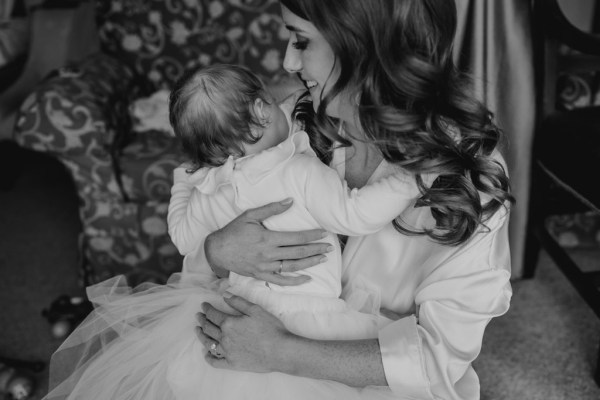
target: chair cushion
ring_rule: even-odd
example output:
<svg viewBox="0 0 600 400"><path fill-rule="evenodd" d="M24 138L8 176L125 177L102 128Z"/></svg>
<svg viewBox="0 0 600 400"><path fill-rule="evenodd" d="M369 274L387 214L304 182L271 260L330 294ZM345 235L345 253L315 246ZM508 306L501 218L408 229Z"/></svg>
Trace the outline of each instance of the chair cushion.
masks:
<svg viewBox="0 0 600 400"><path fill-rule="evenodd" d="M149 201L142 203L128 202L111 201L98 201L96 207L98 211L93 219L84 224L83 241L85 256L85 276L87 284L96 283L122 273L128 278L129 284L134 286L144 281L165 282L170 275L181 270L182 257L171 241L167 231L167 220L168 202Z"/></svg>
<svg viewBox="0 0 600 400"><path fill-rule="evenodd" d="M130 201L144 201L151 200L168 202L170 198L170 190L173 182L172 171L184 161L184 157L181 151L179 141L165 132L156 130L149 130L142 132L135 133L134 140L123 149L118 161L120 170L123 190Z"/></svg>
<svg viewBox="0 0 600 400"><path fill-rule="evenodd" d="M536 139L536 150L538 158L550 172L588 201L600 209L600 185L597 184L595 176L600 170L600 107L589 107L562 112L558 112L546 118L540 127Z"/></svg>

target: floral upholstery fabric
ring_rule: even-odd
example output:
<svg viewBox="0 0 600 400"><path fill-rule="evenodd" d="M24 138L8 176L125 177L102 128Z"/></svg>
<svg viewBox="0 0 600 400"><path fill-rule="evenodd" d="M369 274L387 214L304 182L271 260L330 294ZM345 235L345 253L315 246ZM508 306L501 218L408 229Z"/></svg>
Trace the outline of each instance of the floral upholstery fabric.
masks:
<svg viewBox="0 0 600 400"><path fill-rule="evenodd" d="M186 69L218 63L243 64L262 76L270 79L283 73L281 66L288 34L281 22L280 9L277 1L269 0L113 0L99 12L101 41L104 52L122 61L140 75L147 77L153 91L162 88L170 88Z"/></svg>
<svg viewBox="0 0 600 400"><path fill-rule="evenodd" d="M164 201L169 199L172 182L172 170L184 161L180 148L179 142L174 138L160 131L148 131L138 134L135 140L124 148L119 159L123 180L123 189L129 199L134 202L147 200Z"/></svg>
<svg viewBox="0 0 600 400"><path fill-rule="evenodd" d="M557 215L550 216L546 221L546 228L562 247L572 249L572 248L589 249L600 248L600 215L594 212L587 212L583 213Z"/></svg>
<svg viewBox="0 0 600 400"><path fill-rule="evenodd" d="M557 95L558 109L563 110L571 110L577 108L596 106L600 106L600 70L593 72L585 72L577 74L562 74L557 83L558 88Z"/></svg>
<svg viewBox="0 0 600 400"><path fill-rule="evenodd" d="M15 140L22 146L52 154L64 163L73 176L81 200L80 213L82 222L81 249L84 261L84 284L90 284L118 274L125 274L133 284L148 280L163 283L170 274L180 270L182 259L168 236L166 220L173 169L183 161L178 142L169 134L156 130L135 133L130 110L135 100L149 95L159 89L169 90L186 69L218 62L243 64L258 73L269 83L286 82L285 90L289 90L281 65L287 41L276 0L106 0L98 2L99 32L103 51L76 64L61 69L43 81L23 103L15 130Z"/></svg>
<svg viewBox="0 0 600 400"><path fill-rule="evenodd" d="M596 106L600 106L600 70L596 70L592 67L585 67L587 68L576 71L561 72L556 83L556 109L566 111L578 108L582 108ZM558 50L560 57L570 58L571 57L579 57L581 53L565 45L561 45Z"/></svg>

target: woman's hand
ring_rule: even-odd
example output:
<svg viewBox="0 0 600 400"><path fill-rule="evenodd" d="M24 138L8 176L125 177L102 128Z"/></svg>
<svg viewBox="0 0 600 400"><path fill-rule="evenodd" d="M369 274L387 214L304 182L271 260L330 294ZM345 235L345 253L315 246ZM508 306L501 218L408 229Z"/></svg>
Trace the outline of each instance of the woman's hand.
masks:
<svg viewBox="0 0 600 400"><path fill-rule="evenodd" d="M291 206L292 202L289 198L287 201L271 203L261 207L245 211L223 228L210 234L205 241L205 252L208 262L218 275L222 275L219 271L228 270L241 275L253 277L274 284L287 286L301 284L311 279L307 276L283 276L280 272L295 272L318 264L326 260L324 253L331 251L331 245L327 243L309 243L324 238L327 233L321 229L296 232L286 232L270 231L263 226L262 222L272 216L283 213Z"/></svg>
<svg viewBox="0 0 600 400"><path fill-rule="evenodd" d="M336 381L350 386L363 387L371 385L387 386L378 339L348 340L315 340L304 338L289 332L279 320L261 307L238 296L232 296L224 300L232 309L230 313L220 311L207 303L202 304L204 313L197 313L199 325L196 329L197 336L207 351L205 358L212 367L256 372L280 372L298 376Z"/></svg>
<svg viewBox="0 0 600 400"><path fill-rule="evenodd" d="M207 303L202 304L204 313L197 313L199 325L195 331L199 339L208 351L205 357L208 363L214 367L257 372L272 372L278 370L279 361L277 358L286 341L293 336L277 318L259 306L252 303L239 296L230 296L224 301L241 315L234 315L222 312Z"/></svg>

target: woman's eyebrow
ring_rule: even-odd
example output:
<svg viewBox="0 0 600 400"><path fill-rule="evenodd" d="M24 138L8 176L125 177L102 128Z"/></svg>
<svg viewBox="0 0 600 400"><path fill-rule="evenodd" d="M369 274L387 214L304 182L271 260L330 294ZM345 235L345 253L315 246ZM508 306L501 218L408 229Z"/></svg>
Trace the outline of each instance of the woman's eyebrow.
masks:
<svg viewBox="0 0 600 400"><path fill-rule="evenodd" d="M290 32L301 33L306 33L303 30L292 25L286 24L285 23L286 30L287 28Z"/></svg>

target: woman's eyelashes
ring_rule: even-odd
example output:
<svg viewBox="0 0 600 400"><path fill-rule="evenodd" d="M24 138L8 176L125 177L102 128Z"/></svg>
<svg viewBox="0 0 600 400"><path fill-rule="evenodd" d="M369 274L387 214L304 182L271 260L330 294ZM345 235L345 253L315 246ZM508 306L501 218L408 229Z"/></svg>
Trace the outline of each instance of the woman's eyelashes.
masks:
<svg viewBox="0 0 600 400"><path fill-rule="evenodd" d="M292 46L293 48L298 50L302 50L306 49L308 44L308 40L298 38L296 41L292 42Z"/></svg>

